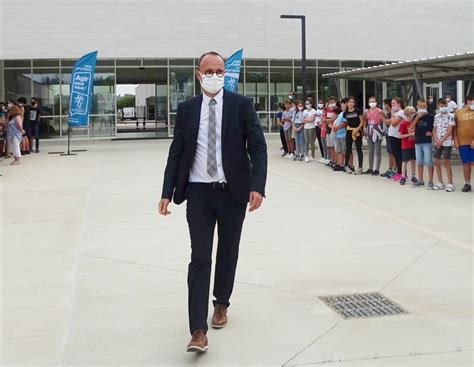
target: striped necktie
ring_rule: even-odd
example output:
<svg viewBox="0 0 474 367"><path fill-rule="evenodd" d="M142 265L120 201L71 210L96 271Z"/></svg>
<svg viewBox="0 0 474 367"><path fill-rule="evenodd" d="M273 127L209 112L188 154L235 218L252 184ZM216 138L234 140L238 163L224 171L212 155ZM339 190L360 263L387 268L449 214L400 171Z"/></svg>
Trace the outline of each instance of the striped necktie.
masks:
<svg viewBox="0 0 474 367"><path fill-rule="evenodd" d="M209 176L214 177L217 173L216 143L216 119L215 106L217 102L214 98L209 101L209 113L208 136L208 141L207 164L207 172Z"/></svg>

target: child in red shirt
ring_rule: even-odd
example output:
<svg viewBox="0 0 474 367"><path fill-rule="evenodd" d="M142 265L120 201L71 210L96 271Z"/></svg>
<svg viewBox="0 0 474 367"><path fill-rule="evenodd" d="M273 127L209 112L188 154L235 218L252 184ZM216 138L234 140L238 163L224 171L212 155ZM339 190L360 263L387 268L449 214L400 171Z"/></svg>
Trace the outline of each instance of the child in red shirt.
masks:
<svg viewBox="0 0 474 367"><path fill-rule="evenodd" d="M400 184L403 185L406 183L407 177L407 166L410 161L412 177L411 180L414 183L418 182L415 176L415 166L416 162L415 149L415 131L410 125L416 112L415 108L411 106L407 106L404 110L404 112L406 119L402 120L400 124L399 131L399 138L401 139L402 151L402 177L400 180Z"/></svg>

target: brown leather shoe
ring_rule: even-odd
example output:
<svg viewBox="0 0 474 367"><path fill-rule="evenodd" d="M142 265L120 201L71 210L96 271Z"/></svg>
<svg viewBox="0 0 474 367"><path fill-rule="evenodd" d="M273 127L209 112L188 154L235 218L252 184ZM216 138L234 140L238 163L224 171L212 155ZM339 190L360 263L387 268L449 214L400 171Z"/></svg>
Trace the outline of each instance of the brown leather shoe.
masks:
<svg viewBox="0 0 474 367"><path fill-rule="evenodd" d="M198 329L193 332L191 341L189 343L187 347L187 352L195 352L202 353L207 351L208 347L208 340L206 334L204 330Z"/></svg>
<svg viewBox="0 0 474 367"><path fill-rule="evenodd" d="M227 307L224 305L220 304L216 304L214 308L214 312L211 323L211 327L218 329L225 327L228 323L227 312Z"/></svg>

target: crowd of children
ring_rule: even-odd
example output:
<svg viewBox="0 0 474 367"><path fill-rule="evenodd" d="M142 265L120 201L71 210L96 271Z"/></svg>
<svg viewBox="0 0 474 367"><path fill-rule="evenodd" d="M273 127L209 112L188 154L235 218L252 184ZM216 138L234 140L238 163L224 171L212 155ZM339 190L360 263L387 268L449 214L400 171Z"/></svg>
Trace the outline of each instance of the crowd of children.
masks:
<svg viewBox="0 0 474 367"><path fill-rule="evenodd" d="M430 190L455 191L451 162L451 154L453 147L457 148L462 162L465 182L461 192L471 192L471 167L474 160L474 95L468 95L463 108L456 108L450 98L438 100L436 111L429 110L427 101L423 99L418 100L415 107L405 106L403 100L397 97L384 99L380 107L375 97L370 97L368 101L369 108L364 111L356 106L355 97L342 98L339 102L335 97L329 97L326 103L321 99L315 104L311 95L305 100L288 99L283 102L277 117L283 148L282 157L296 161L310 162L315 160L316 140L322 157L317 161L334 170L357 175L362 174L385 177L404 186L409 180L414 188L425 187ZM388 157L388 169L381 174L382 150L384 140ZM365 139L368 147L368 169L363 170L364 154L362 147ZM357 169L354 165L353 145L357 154ZM428 173L428 179L425 186L424 170L426 166ZM443 175L443 165L446 176L446 181ZM437 183L433 183L436 172Z"/></svg>

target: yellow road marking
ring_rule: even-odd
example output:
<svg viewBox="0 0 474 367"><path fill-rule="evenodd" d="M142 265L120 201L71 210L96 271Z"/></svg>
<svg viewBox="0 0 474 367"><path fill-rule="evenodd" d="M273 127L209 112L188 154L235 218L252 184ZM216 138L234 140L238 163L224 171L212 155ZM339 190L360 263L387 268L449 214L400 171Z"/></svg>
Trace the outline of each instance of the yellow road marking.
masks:
<svg viewBox="0 0 474 367"><path fill-rule="evenodd" d="M462 243L452 239L442 234L431 231L423 227L409 221L376 208L370 206L353 199L344 195L342 195L326 189L322 187L305 181L291 176L282 172L269 168L269 171L275 174L286 178L293 181L307 186L338 198L339 199L350 203L354 205L372 212L398 222L406 225L425 234L470 252L474 252L474 249Z"/></svg>

